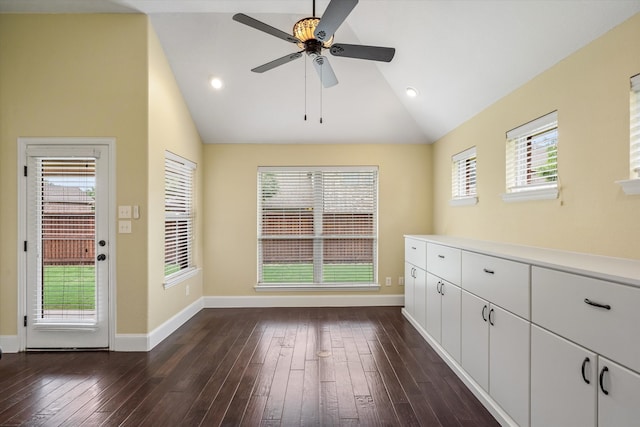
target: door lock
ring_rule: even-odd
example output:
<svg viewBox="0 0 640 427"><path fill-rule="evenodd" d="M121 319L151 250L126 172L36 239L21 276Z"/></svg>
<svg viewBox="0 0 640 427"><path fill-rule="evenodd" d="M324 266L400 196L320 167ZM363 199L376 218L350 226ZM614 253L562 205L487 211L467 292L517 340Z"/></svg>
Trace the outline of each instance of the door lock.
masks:
<svg viewBox="0 0 640 427"><path fill-rule="evenodd" d="M104 254L99 254L97 257L98 262L99 261L103 261L106 260L106 255Z"/></svg>
<svg viewBox="0 0 640 427"><path fill-rule="evenodd" d="M104 247L106 245L106 241L104 240L100 240L98 243L99 246Z"/></svg>

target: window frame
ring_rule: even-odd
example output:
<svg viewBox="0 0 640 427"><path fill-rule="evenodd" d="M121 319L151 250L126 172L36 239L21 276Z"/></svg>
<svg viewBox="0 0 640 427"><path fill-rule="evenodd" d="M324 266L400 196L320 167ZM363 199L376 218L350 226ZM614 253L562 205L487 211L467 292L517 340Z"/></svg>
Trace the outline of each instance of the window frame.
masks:
<svg viewBox="0 0 640 427"><path fill-rule="evenodd" d="M259 166L257 173L257 275L255 289L259 291L268 290L284 291L291 290L325 290L366 291L379 289L378 278L378 211L379 171L377 166L329 166L285 167ZM271 173L289 174L305 173L313 177L313 189L306 196L312 198L306 202L311 203L311 210L313 217L313 224L311 232L307 230L292 234L280 230L281 235L269 233L265 234L263 228L263 221L265 210L261 187L261 175ZM323 220L324 216L331 212L323 204L329 182L335 185L336 181L327 180L327 176L334 176L344 173L347 179L359 172L370 173L373 187L366 189L366 195L372 197L371 228L373 234L348 234L344 235L323 233L324 224ZM263 243L269 240L279 240L279 237L297 240L298 237L304 239L313 241L313 279L301 281L295 279L279 281L264 281L263 276L265 263L263 262L264 248ZM325 242L329 241L354 240L371 240L371 261L372 275L370 281L326 280L323 268L331 263L326 261L324 247ZM297 196L298 187L294 187L292 191L286 194ZM357 206L356 210L362 206Z"/></svg>
<svg viewBox="0 0 640 427"><path fill-rule="evenodd" d="M450 201L450 206L474 205L478 203L477 190L477 151L475 145L453 156L452 157L452 197ZM462 186L464 186L464 191L460 191Z"/></svg>
<svg viewBox="0 0 640 427"><path fill-rule="evenodd" d="M640 73L630 78L629 113L629 179L625 180L616 181L622 188L625 194L630 195L640 195Z"/></svg>
<svg viewBox="0 0 640 427"><path fill-rule="evenodd" d="M195 263L194 254L195 228L195 179L196 163L169 151L165 151L164 182L164 264L163 285L166 290L197 274L198 269ZM182 267L178 270L167 274L168 244L175 241L174 250L182 253L171 257L179 263L186 262L186 266ZM168 234L168 222L173 223L181 222L185 225L180 227L181 231L178 237ZM181 183L173 193L173 201L169 202L168 181L171 177ZM179 241L186 241L188 245L180 247ZM168 209L169 204L174 207Z"/></svg>
<svg viewBox="0 0 640 427"><path fill-rule="evenodd" d="M557 199L559 194L558 142L559 136L558 115L556 110L506 132L505 173L506 192L501 195L504 202L513 202L533 200L546 200ZM551 177L556 178L551 181L542 183L534 181L541 178L537 177L532 176L537 173L533 168L532 143L536 139L552 133L556 133L553 153L547 150L547 158L553 154L555 158L555 169L551 169Z"/></svg>

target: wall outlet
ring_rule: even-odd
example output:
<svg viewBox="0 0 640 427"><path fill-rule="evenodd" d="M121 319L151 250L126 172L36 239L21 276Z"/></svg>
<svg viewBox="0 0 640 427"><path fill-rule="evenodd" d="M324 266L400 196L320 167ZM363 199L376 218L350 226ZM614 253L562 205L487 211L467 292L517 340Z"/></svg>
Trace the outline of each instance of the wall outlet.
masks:
<svg viewBox="0 0 640 427"><path fill-rule="evenodd" d="M121 219L127 219L131 218L131 206L129 205L120 205L118 208L118 218Z"/></svg>
<svg viewBox="0 0 640 427"><path fill-rule="evenodd" d="M391 286L392 284L391 277L386 277L385 284L387 286Z"/></svg>
<svg viewBox="0 0 640 427"><path fill-rule="evenodd" d="M131 223L131 221L127 220L120 220L122 221L118 221L118 232L121 234L128 234L132 232Z"/></svg>
<svg viewBox="0 0 640 427"><path fill-rule="evenodd" d="M400 286L404 286L404 278L403 276L399 276L398 279L398 283Z"/></svg>

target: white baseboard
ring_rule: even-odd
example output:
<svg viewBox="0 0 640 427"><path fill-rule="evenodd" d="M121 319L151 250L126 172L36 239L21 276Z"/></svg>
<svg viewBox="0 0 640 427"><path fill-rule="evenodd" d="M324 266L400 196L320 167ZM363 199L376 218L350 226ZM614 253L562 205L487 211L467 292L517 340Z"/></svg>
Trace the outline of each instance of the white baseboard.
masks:
<svg viewBox="0 0 640 427"><path fill-rule="evenodd" d="M293 296L271 295L247 296L207 296L203 297L205 308L254 308L277 307L345 307L368 306L400 306L404 305L404 295L299 295Z"/></svg>
<svg viewBox="0 0 640 427"><path fill-rule="evenodd" d="M114 351L130 352L137 351L145 352L149 351L165 339L197 313L203 309L203 299L200 298L188 306L148 334L116 334L115 340Z"/></svg>
<svg viewBox="0 0 640 427"><path fill-rule="evenodd" d="M19 351L18 336L16 335L0 335L0 347L3 353L16 353Z"/></svg>
<svg viewBox="0 0 640 427"><path fill-rule="evenodd" d="M403 307L402 313L406 319L410 322L425 340L455 373L465 385L502 426L518 427L518 425L497 403L462 367L454 358L450 356L438 342L429 335L407 311Z"/></svg>

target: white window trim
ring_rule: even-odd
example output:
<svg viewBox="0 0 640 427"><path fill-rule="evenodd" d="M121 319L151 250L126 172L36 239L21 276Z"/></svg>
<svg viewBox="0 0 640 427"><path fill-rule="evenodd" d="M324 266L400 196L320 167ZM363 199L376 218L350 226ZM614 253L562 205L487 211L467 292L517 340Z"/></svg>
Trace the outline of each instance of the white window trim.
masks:
<svg viewBox="0 0 640 427"><path fill-rule="evenodd" d="M534 185L510 189L505 193L501 194L502 200L507 203L516 202L548 200L553 200L559 198L560 188L559 178L558 180L550 184ZM559 121L557 111L554 111L511 130L506 133L507 140L515 139L525 134L530 133L548 123Z"/></svg>
<svg viewBox="0 0 640 427"><path fill-rule="evenodd" d="M632 144L636 143L640 143L640 141L633 141L630 133L630 179L625 180L614 181L621 186L623 191L627 195L640 195L640 168L634 167ZM640 104L640 74L639 74L632 77L630 81L631 85L630 94L630 127L632 124L634 119L631 115L633 112L634 105L633 97L635 97L635 102ZM635 105L636 110L640 110L640 105Z"/></svg>
<svg viewBox="0 0 640 427"><path fill-rule="evenodd" d="M200 273L201 269L199 268L194 263L187 268L181 270L164 277L163 282L163 287L165 290L175 286L195 276ZM196 169L196 163L189 160L169 151L165 151L165 159L169 159L182 164L193 171ZM195 220L192 224L192 245L193 243L193 233L195 230ZM193 205L192 209L195 210L195 200L193 200ZM195 181L193 184L195 192ZM164 264L164 257L163 259L163 266ZM191 249L193 252L193 247ZM166 214L165 219L166 221Z"/></svg>
<svg viewBox="0 0 640 427"><path fill-rule="evenodd" d="M379 291L381 287L378 283L378 275L379 261L378 256L379 250L378 246L379 240L379 226L377 218L379 214L379 168L376 166L340 166L326 167L310 166L294 167L290 166L284 167L259 166L257 172L276 172L284 170L291 171L308 171L312 172L316 171L320 172L327 171L370 171L375 170L378 175L378 182L376 186L376 220L375 239L376 245L374 259L374 283L337 283L333 282L325 283L262 283L258 282L254 287L255 291L266 292L309 291L313 292L320 291L328 291L333 292L340 291L345 292L360 291L364 292L371 291ZM259 263L259 255L257 260Z"/></svg>
<svg viewBox="0 0 640 427"><path fill-rule="evenodd" d="M449 202L449 206L467 206L476 205L478 202L478 198L476 193L457 197L453 197L453 191L456 184L453 175L453 170L452 173L452 197ZM477 151L475 146L458 153L452 157L452 169L455 170L456 166L459 162L464 161L468 159L477 157ZM477 179L476 181L476 191L477 193Z"/></svg>

